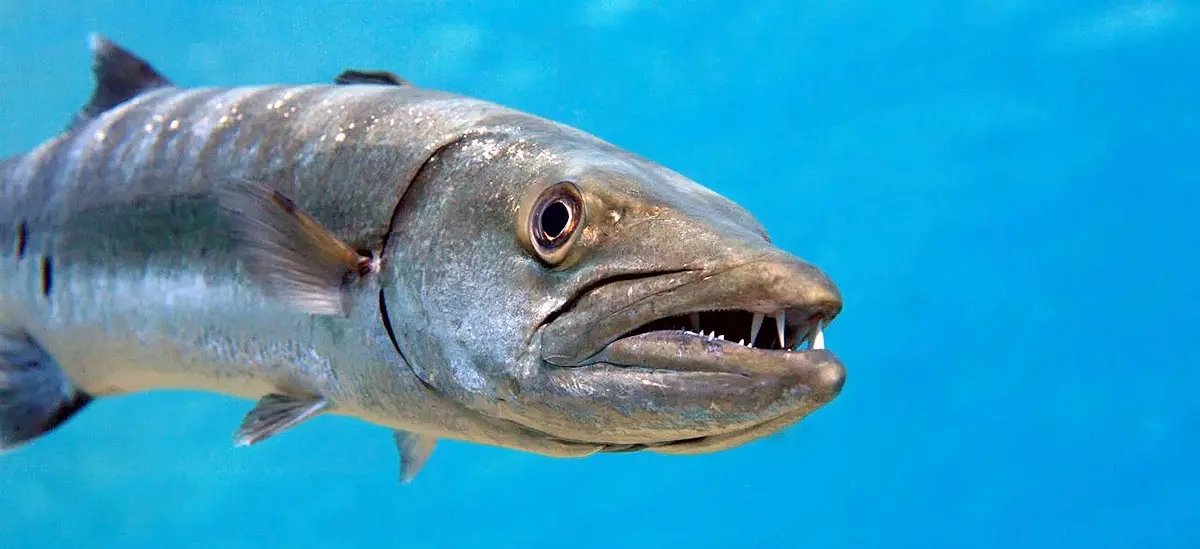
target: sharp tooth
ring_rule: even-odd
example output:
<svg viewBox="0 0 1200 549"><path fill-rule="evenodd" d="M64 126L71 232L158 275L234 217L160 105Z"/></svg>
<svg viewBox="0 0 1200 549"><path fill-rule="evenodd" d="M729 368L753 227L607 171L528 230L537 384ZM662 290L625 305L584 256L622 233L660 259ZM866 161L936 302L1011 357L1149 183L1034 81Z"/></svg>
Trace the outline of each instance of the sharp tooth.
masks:
<svg viewBox="0 0 1200 549"><path fill-rule="evenodd" d="M764 315L755 313L753 317L750 338L749 337L750 346L753 346L764 319Z"/></svg>
<svg viewBox="0 0 1200 549"><path fill-rule="evenodd" d="M743 339L741 340L739 340L738 344L741 345L745 345L745 340Z"/></svg>
<svg viewBox="0 0 1200 549"><path fill-rule="evenodd" d="M717 338L721 340L724 340L724 336L722 335L718 335Z"/></svg>
<svg viewBox="0 0 1200 549"><path fill-rule="evenodd" d="M825 349L823 329L819 322L816 326L815 332L812 338L809 348L813 350Z"/></svg>
<svg viewBox="0 0 1200 549"><path fill-rule="evenodd" d="M784 338L784 330L786 318L785 319L786 312L781 312L775 317L777 324L777 332L780 344L782 349L786 349Z"/></svg>

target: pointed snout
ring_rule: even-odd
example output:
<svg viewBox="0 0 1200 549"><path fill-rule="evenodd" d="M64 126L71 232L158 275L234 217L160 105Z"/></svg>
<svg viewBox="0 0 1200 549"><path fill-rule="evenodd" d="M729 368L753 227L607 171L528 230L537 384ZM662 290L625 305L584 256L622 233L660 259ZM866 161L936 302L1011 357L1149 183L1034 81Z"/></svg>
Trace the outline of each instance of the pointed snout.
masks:
<svg viewBox="0 0 1200 549"><path fill-rule="evenodd" d="M778 249L756 259L748 261L731 270L723 276L731 287L730 298L743 300L754 295L753 301L759 310L752 310L769 314L782 310L799 310L820 315L828 321L840 313L843 306L843 299L839 289L829 276L819 268L789 253Z"/></svg>

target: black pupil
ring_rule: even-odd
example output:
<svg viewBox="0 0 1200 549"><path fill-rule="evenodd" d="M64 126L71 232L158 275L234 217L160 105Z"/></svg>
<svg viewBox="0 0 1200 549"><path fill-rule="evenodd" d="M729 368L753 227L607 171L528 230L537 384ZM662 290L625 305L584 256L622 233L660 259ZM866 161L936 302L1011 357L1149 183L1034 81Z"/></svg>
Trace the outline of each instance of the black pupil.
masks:
<svg viewBox="0 0 1200 549"><path fill-rule="evenodd" d="M564 230L566 229L570 219L570 213L568 207L560 200L556 200L546 206L542 213L540 220L542 233L549 239L554 240L561 236Z"/></svg>

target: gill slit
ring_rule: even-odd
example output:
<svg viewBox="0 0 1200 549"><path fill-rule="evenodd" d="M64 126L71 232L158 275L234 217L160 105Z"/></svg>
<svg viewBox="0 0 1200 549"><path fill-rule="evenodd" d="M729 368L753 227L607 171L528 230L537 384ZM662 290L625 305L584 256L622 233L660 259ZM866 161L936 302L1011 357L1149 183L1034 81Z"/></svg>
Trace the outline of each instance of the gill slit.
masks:
<svg viewBox="0 0 1200 549"><path fill-rule="evenodd" d="M421 163L409 180L408 184L397 201L380 244L380 261L387 256L388 244L398 215L406 200L411 194L413 187L423 181L423 177L432 160L449 148L465 140L468 136L460 134L435 148ZM379 310L385 330L397 353L416 379L429 390L436 392L435 388L419 374L414 366L404 353L395 334L387 309L385 293L386 281L385 277L380 277L380 286L378 302Z"/></svg>

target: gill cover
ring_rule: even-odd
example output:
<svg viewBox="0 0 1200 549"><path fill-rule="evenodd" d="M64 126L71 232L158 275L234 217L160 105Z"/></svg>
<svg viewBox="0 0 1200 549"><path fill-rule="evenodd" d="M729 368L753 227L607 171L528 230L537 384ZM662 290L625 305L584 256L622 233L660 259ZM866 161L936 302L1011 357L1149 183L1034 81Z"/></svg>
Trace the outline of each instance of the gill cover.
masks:
<svg viewBox="0 0 1200 549"><path fill-rule="evenodd" d="M568 162L569 156L544 154L547 149L564 145L556 127L542 128L522 117L520 131L487 126L440 149L419 171L396 210L383 254L383 304L398 350L418 378L439 393L486 415L510 419L519 399L537 399L534 393L519 394L528 381L543 374L538 333L542 323L570 297L569 285L590 214L586 194L574 177L590 166Z"/></svg>

